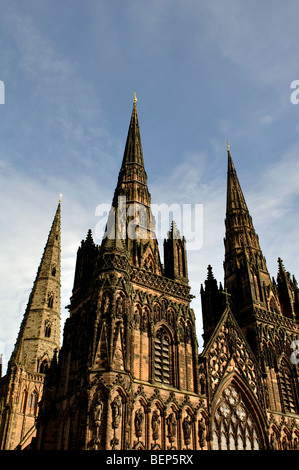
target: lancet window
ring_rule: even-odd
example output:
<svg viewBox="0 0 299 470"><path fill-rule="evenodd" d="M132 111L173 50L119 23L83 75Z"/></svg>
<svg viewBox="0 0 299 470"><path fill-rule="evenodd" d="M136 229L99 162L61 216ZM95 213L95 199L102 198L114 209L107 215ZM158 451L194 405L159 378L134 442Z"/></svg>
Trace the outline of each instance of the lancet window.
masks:
<svg viewBox="0 0 299 470"><path fill-rule="evenodd" d="M171 353L172 347L170 338L166 331L162 327L157 333L154 340L154 358L155 380L158 382L168 384L172 384L172 360Z"/></svg>

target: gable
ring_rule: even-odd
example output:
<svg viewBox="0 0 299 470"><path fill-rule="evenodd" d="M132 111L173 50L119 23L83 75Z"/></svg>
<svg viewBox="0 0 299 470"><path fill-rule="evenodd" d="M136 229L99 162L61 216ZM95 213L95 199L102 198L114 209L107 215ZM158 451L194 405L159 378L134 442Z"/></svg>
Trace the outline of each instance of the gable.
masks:
<svg viewBox="0 0 299 470"><path fill-rule="evenodd" d="M238 375L251 391L258 401L262 404L264 401L262 390L262 377L260 368L244 336L228 306L220 319L220 320L202 354L205 359L208 385L208 389L211 401L222 384L226 380L229 375Z"/></svg>

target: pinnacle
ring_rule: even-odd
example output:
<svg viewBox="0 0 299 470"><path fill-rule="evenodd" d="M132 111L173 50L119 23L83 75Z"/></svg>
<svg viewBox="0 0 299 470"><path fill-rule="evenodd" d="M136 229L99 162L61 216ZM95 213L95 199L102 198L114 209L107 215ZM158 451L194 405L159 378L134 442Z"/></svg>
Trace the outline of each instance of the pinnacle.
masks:
<svg viewBox="0 0 299 470"><path fill-rule="evenodd" d="M208 265L207 272L208 270L207 280L213 280L214 278L212 267L211 265Z"/></svg>
<svg viewBox="0 0 299 470"><path fill-rule="evenodd" d="M177 239L181 238L180 236L180 232L178 228L177 227L176 222L173 220L172 219L170 231L168 233L168 237L173 239Z"/></svg>

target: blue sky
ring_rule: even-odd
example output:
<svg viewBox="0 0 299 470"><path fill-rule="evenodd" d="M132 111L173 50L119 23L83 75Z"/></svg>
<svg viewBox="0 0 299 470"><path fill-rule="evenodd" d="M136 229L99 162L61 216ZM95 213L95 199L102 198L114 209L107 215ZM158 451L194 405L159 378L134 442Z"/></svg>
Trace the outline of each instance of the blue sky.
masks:
<svg viewBox="0 0 299 470"><path fill-rule="evenodd" d="M228 139L236 168L271 275L276 277L278 255L282 258L287 270L299 277L298 221L299 181L299 106L291 103L291 81L299 79L298 26L299 3L294 1L189 0L59 0L1 0L0 5L0 78L5 85L5 104L0 104L0 160L1 214L0 253L1 267L0 348L6 362L11 353L59 198L62 192L62 330L72 286L77 247L89 228L94 231L98 221L95 211L98 204L111 202L123 153L135 91L138 98L138 111L145 164L153 203L203 204L203 243L201 249L188 252L190 285L196 298L192 304L196 314L199 343L201 338L200 284L205 281L207 265L211 264L218 282L223 281L224 231L227 162L226 143Z"/></svg>

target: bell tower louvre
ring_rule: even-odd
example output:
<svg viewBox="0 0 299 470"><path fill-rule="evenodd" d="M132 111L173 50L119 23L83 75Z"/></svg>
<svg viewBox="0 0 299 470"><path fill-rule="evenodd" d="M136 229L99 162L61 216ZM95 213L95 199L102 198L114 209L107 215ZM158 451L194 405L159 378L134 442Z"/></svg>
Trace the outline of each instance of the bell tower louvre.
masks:
<svg viewBox="0 0 299 470"><path fill-rule="evenodd" d="M296 279L287 270L279 257L277 280L271 279L228 146L227 151L227 188L224 249L224 280L218 284L212 266L208 266L207 278L200 288L203 331L203 349L199 353L188 273L187 244L175 221L171 222L163 244L163 260L161 260L147 179L135 96L122 160L102 242L96 245L90 229L78 248L72 293L68 307L69 314L64 327L61 347L56 336L60 315L60 282L60 203L57 211L8 370L0 382L0 443L3 449L60 450L151 450L232 450L299 449L299 396L297 347L299 336L299 292ZM38 414L29 422L20 393L21 389L25 392L37 390ZM23 370L34 383L19 385ZM42 307L37 301L42 297L44 301Z"/></svg>

